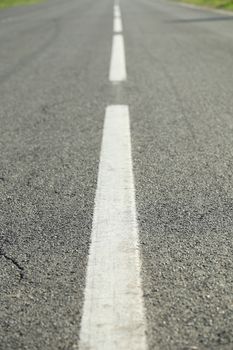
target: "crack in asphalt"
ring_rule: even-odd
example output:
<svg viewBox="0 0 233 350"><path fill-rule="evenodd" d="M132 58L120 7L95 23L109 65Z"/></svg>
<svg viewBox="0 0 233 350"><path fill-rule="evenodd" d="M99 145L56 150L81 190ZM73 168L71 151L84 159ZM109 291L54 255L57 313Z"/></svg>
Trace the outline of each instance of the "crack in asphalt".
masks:
<svg viewBox="0 0 233 350"><path fill-rule="evenodd" d="M19 273L20 278L20 282L24 277L24 269L14 258L10 257L4 252L2 251L4 250L0 249L0 257L3 257L7 260L13 263L13 264L17 269Z"/></svg>

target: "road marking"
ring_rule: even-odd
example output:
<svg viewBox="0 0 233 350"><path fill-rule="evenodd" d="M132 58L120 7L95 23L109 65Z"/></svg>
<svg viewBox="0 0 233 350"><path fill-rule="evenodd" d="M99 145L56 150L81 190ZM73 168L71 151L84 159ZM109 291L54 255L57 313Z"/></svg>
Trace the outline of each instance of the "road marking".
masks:
<svg viewBox="0 0 233 350"><path fill-rule="evenodd" d="M114 16L115 18L120 17L121 17L121 13L120 6L116 4L115 6L114 4Z"/></svg>
<svg viewBox="0 0 233 350"><path fill-rule="evenodd" d="M109 80L114 83L122 82L126 80L127 76L126 72L125 53L124 42L123 35L121 34L115 34L113 37L112 48L111 59L109 76Z"/></svg>
<svg viewBox="0 0 233 350"><path fill-rule="evenodd" d="M121 33L123 30L122 21L120 17L116 17L115 19L114 17L113 24L113 32L116 33Z"/></svg>
<svg viewBox="0 0 233 350"><path fill-rule="evenodd" d="M92 240L90 251L87 275L84 306L80 337L79 350L147 350L145 331L144 311L140 275L140 264L137 222L136 218L135 195L132 167L129 116L128 105L114 105L108 107L106 111L98 178L92 232Z"/></svg>

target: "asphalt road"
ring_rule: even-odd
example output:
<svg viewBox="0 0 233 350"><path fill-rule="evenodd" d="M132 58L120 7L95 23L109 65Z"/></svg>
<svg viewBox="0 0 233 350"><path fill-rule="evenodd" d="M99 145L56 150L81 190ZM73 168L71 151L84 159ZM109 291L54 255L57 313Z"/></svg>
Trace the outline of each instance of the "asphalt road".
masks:
<svg viewBox="0 0 233 350"><path fill-rule="evenodd" d="M108 78L112 39L113 3L106 0L50 0L37 5L0 11L0 231L1 235L0 266L0 350L76 350L78 346L89 248L105 109L108 104L128 104L130 110L132 153L142 264L142 282L149 350L233 350L233 344L233 113L233 17L219 13L186 7L164 0L125 0L121 2L126 55L127 81L120 85L111 84Z"/></svg>

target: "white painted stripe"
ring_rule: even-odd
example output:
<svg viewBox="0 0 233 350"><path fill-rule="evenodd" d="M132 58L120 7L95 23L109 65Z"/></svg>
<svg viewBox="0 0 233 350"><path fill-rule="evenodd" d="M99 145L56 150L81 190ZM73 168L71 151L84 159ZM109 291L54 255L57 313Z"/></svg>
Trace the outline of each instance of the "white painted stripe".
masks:
<svg viewBox="0 0 233 350"><path fill-rule="evenodd" d="M126 72L125 53L124 42L123 35L121 34L115 34L113 37L112 48L111 59L109 76L109 80L112 82L121 82L126 80L127 76Z"/></svg>
<svg viewBox="0 0 233 350"><path fill-rule="evenodd" d="M114 4L114 17L121 17L121 13L120 6L116 4L115 6Z"/></svg>
<svg viewBox="0 0 233 350"><path fill-rule="evenodd" d="M140 263L136 215L134 182L132 168L129 115L128 106L117 105L107 107L106 112L101 154L92 230L92 240L90 251L87 275L84 306L80 337L79 350L147 350L145 331L144 311L140 277Z"/></svg>
<svg viewBox="0 0 233 350"><path fill-rule="evenodd" d="M121 33L123 30L122 22L121 18L117 18L119 17L115 18L114 17L113 24L113 32L116 33Z"/></svg>

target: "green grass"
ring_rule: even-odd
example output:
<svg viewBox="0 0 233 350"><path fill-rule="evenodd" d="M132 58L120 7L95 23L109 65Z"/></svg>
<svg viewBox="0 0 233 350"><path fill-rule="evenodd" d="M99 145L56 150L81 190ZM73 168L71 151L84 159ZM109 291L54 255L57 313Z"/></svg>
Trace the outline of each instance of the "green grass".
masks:
<svg viewBox="0 0 233 350"><path fill-rule="evenodd" d="M233 10L233 0L181 0L182 2L191 3L189 4L194 4L202 6L204 6L221 9Z"/></svg>
<svg viewBox="0 0 233 350"><path fill-rule="evenodd" d="M16 6L29 5L34 4L38 2L41 2L41 0L0 0L0 9L9 7Z"/></svg>

